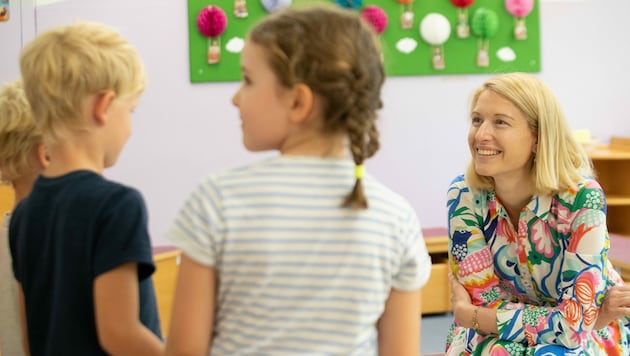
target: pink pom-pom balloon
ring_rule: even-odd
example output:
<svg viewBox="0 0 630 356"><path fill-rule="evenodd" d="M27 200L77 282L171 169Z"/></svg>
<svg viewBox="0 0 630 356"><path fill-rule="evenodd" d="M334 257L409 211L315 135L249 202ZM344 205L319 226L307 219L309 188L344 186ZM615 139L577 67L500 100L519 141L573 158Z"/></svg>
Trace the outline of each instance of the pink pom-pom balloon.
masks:
<svg viewBox="0 0 630 356"><path fill-rule="evenodd" d="M532 0L505 0L505 6L508 12L512 15L516 17L524 17L528 15L533 9L534 1Z"/></svg>
<svg viewBox="0 0 630 356"><path fill-rule="evenodd" d="M199 13L197 17L197 28L204 36L209 37L217 37L223 33L227 26L227 17L225 12L220 7L209 5L211 6L204 7Z"/></svg>
<svg viewBox="0 0 630 356"><path fill-rule="evenodd" d="M455 6L459 8L466 8L470 6L474 3L475 0L451 0L451 3Z"/></svg>
<svg viewBox="0 0 630 356"><path fill-rule="evenodd" d="M388 22L387 14L381 7L374 5L367 5L361 12L362 18L372 25L376 32L376 33L380 34L386 29Z"/></svg>

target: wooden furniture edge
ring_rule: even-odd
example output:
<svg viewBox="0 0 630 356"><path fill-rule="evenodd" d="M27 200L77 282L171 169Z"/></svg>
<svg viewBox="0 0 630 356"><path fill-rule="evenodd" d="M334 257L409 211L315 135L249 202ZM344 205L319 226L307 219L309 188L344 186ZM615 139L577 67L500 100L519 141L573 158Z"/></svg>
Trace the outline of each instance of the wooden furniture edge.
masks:
<svg viewBox="0 0 630 356"><path fill-rule="evenodd" d="M441 227L431 227L422 229L424 240L429 254L448 253L448 229Z"/></svg>
<svg viewBox="0 0 630 356"><path fill-rule="evenodd" d="M171 258L181 255L182 251L178 249L176 250L164 252L158 252L153 254L154 258L154 261L157 262L170 259Z"/></svg>
<svg viewBox="0 0 630 356"><path fill-rule="evenodd" d="M628 253L630 249L630 236L625 236L617 234L609 234L610 246L608 257L615 267L621 267L625 269L630 269L630 254Z"/></svg>

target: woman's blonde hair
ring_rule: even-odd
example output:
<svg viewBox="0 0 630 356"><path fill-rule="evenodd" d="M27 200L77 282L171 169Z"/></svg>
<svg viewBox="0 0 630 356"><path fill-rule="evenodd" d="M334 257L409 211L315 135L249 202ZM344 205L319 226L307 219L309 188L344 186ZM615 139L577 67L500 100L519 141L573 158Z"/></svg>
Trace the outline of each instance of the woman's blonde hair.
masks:
<svg viewBox="0 0 630 356"><path fill-rule="evenodd" d="M545 195L550 195L569 188L575 188L577 184L587 176L593 176L592 164L584 149L575 139L567 123L558 99L548 86L534 75L522 73L508 73L491 78L473 92L471 110L475 107L481 93L485 91L490 91L508 100L516 106L527 118L529 127L537 140L537 150L533 159L531 172L534 189L534 194ZM466 181L472 189L494 189L494 182L492 177L477 175L474 159L470 160L466 174Z"/></svg>
<svg viewBox="0 0 630 356"><path fill-rule="evenodd" d="M25 95L20 81L16 81L5 84L0 91L0 179L6 183L12 182L25 176L32 170L29 159L38 145L42 144L42 137L39 130L35 127L30 107Z"/></svg>
<svg viewBox="0 0 630 356"><path fill-rule="evenodd" d="M85 100L91 96L112 90L118 98L139 96L144 89L146 78L145 70L136 49L114 29L103 24L87 22L80 22L74 24L51 29L39 35L23 49L20 58L21 73L27 98L31 104L35 120L47 139L57 140L70 131L84 128L86 124L82 115Z"/></svg>

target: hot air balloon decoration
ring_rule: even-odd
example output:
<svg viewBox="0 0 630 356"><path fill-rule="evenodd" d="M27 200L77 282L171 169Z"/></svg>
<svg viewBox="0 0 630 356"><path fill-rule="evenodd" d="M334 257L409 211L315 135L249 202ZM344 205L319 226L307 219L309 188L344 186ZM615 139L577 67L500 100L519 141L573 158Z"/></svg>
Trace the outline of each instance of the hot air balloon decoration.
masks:
<svg viewBox="0 0 630 356"><path fill-rule="evenodd" d="M234 16L238 18L247 18L248 16L248 12L246 0L234 0Z"/></svg>
<svg viewBox="0 0 630 356"><path fill-rule="evenodd" d="M514 34L516 40L527 40L527 30L525 18L533 9L534 1L532 0L505 0L505 6L507 10L515 19Z"/></svg>
<svg viewBox="0 0 630 356"><path fill-rule="evenodd" d="M291 0L261 0L261 3L263 7L267 13L272 13L277 11L283 8L290 6L292 2Z"/></svg>
<svg viewBox="0 0 630 356"><path fill-rule="evenodd" d="M470 30L468 18L468 8L473 4L475 0L450 0L453 5L457 7L458 19L458 24L456 29L456 33L458 38L469 38Z"/></svg>
<svg viewBox="0 0 630 356"><path fill-rule="evenodd" d="M0 1L0 22L7 21L10 19L9 6L8 0L3 0L5 1Z"/></svg>
<svg viewBox="0 0 630 356"><path fill-rule="evenodd" d="M402 13L400 18L400 22L402 29L410 29L413 27L414 15L413 8L412 8L414 0L394 0L401 5L402 9Z"/></svg>
<svg viewBox="0 0 630 356"><path fill-rule="evenodd" d="M197 28L201 34L208 38L208 43L207 60L209 64L214 64L220 62L221 50L221 44L220 37L227 27L227 17L223 9L217 6L210 5L203 8L199 13L197 17Z"/></svg>
<svg viewBox="0 0 630 356"><path fill-rule="evenodd" d="M388 18L386 13L381 7L374 5L369 5L362 9L360 14L363 19L372 25L376 33L380 35L387 28L388 22Z"/></svg>
<svg viewBox="0 0 630 356"><path fill-rule="evenodd" d="M444 15L437 13L428 13L422 20L420 24L420 34L424 41L432 46L432 64L434 70L443 70L445 67L443 44L448 40L451 30L451 26L449 21Z"/></svg>
<svg viewBox="0 0 630 356"><path fill-rule="evenodd" d="M480 6L475 12L471 20L471 27L473 34L479 38L478 41L477 66L480 67L489 67L489 40L497 34L499 25L498 14L494 11Z"/></svg>

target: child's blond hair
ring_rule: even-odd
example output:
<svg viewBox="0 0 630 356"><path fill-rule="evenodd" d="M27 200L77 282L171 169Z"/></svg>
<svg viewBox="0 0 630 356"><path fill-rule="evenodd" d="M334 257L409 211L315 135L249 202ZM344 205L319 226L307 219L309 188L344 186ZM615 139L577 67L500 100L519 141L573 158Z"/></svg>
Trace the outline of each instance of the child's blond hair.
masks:
<svg viewBox="0 0 630 356"><path fill-rule="evenodd" d="M34 122L31 110L20 81L13 81L5 84L0 90L0 179L5 183L9 183L26 175L31 169L29 158L33 153L35 148L42 142L42 137Z"/></svg>
<svg viewBox="0 0 630 356"><path fill-rule="evenodd" d="M118 98L139 96L145 87L146 75L141 59L135 48L113 28L100 23L80 22L70 25L54 28L39 35L23 49L20 58L20 66L26 95L31 105L36 122L43 132L46 139L59 140L69 132L85 128L84 113L85 101L93 95L97 95L112 90Z"/></svg>

